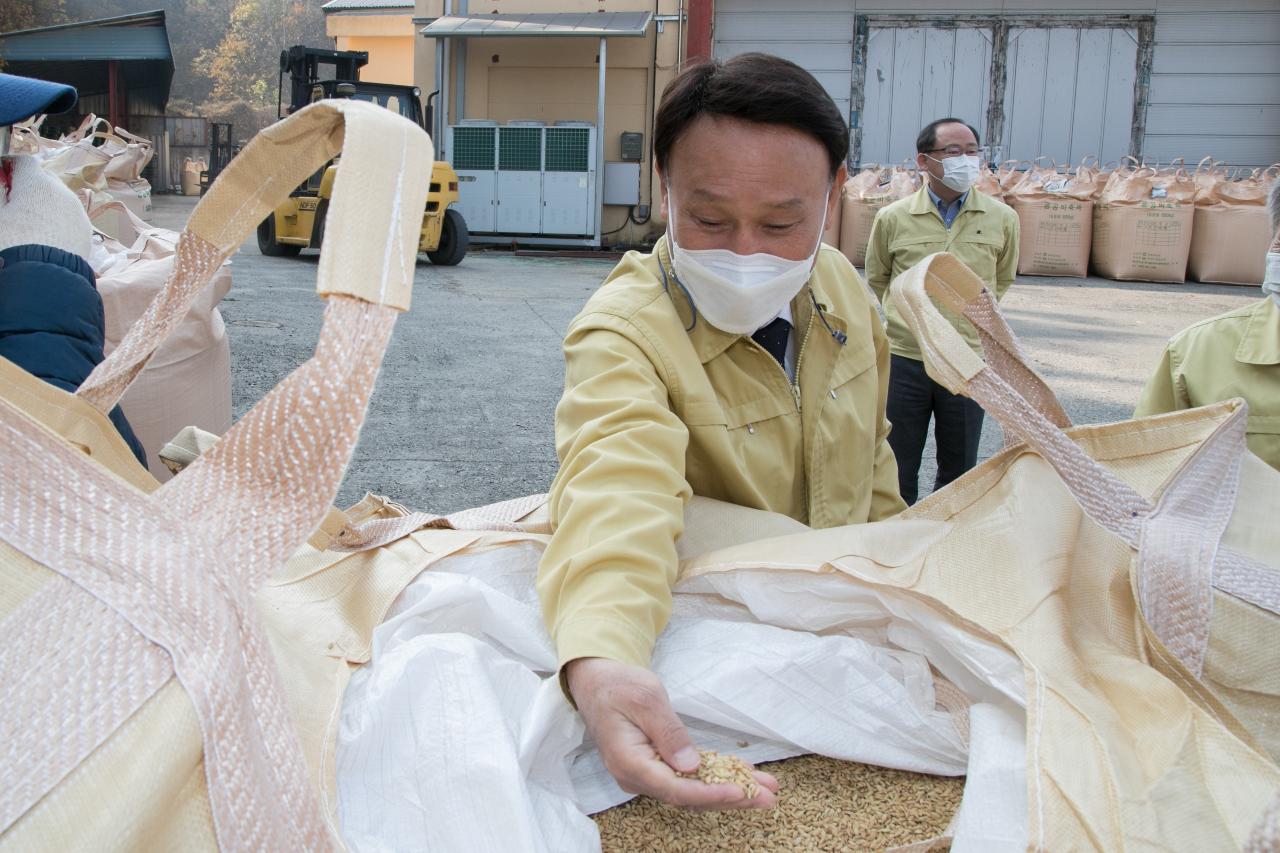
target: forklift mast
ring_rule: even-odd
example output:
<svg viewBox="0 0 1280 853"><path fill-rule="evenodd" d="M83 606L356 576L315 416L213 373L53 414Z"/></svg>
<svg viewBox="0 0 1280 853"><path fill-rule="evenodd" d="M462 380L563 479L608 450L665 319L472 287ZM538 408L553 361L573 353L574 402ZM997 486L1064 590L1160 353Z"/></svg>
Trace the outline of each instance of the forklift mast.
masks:
<svg viewBox="0 0 1280 853"><path fill-rule="evenodd" d="M313 87L323 81L359 81L359 70L368 63L368 53L364 51L340 51L295 45L280 53L280 78L278 92L278 119L285 114L282 99L284 75L289 74L291 85L291 97L288 106L289 114L309 104Z"/></svg>

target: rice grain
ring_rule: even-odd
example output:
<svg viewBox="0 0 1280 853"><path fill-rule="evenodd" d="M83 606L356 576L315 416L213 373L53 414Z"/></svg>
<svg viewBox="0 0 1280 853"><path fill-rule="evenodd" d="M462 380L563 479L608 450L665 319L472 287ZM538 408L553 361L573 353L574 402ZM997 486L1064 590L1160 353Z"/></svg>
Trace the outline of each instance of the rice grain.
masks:
<svg viewBox="0 0 1280 853"><path fill-rule="evenodd" d="M943 833L958 808L964 784L964 778L938 777L808 755L762 765L758 768L775 776L781 785L777 805L773 810L698 812L669 806L644 796L595 815L604 851L642 851L646 853L692 853L702 851L876 851L933 838ZM738 758L706 753L704 766L718 760Z"/></svg>

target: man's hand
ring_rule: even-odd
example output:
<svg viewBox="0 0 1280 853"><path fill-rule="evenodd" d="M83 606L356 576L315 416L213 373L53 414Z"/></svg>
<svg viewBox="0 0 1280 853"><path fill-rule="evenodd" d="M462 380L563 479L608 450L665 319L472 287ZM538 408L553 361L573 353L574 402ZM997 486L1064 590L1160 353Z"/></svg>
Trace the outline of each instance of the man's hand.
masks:
<svg viewBox="0 0 1280 853"><path fill-rule="evenodd" d="M693 773L699 767L699 756L683 724L675 714L660 680L649 670L601 658L582 658L565 665L568 687L607 768L624 791L653 797L669 804L703 810L774 807L779 783L770 775L757 771L753 773L761 788L755 799L745 799L739 786L728 784L708 785L698 780L681 778L675 772Z"/></svg>

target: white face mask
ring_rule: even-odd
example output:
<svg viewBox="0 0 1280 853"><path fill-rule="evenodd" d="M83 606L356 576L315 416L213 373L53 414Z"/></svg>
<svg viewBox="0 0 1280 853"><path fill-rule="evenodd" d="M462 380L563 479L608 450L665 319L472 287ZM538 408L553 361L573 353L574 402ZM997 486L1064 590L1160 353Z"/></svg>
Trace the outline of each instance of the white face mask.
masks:
<svg viewBox="0 0 1280 853"><path fill-rule="evenodd" d="M1280 307L1280 251L1269 251L1266 255L1266 263L1264 279L1262 285L1263 292L1268 295Z"/></svg>
<svg viewBox="0 0 1280 853"><path fill-rule="evenodd" d="M678 280L688 291L696 308L712 326L733 334L750 334L774 319L808 281L821 248L827 209L827 193L824 197L822 222L818 232L818 242L810 256L801 260L788 260L764 252L744 256L725 249L688 250L679 246L673 229L675 201L668 185L669 214L667 232L673 267Z"/></svg>
<svg viewBox="0 0 1280 853"><path fill-rule="evenodd" d="M935 158L930 158L942 164L944 171L942 183L949 188L960 193L966 192L976 181L980 172L980 161L977 156L969 155L960 155L939 160Z"/></svg>

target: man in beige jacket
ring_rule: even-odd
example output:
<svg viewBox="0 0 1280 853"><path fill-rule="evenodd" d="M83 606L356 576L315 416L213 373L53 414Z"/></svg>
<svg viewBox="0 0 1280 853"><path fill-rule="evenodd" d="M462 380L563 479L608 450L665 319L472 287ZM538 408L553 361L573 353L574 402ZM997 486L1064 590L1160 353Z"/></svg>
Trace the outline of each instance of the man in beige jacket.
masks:
<svg viewBox="0 0 1280 853"><path fill-rule="evenodd" d="M557 644L563 684L581 712L607 766L624 789L683 805L705 808L768 807L777 783L761 773L762 793L750 802L733 785L706 786L675 775L698 767L697 753L649 665L653 646L669 616L684 506L693 493L787 515L818 528L873 521L903 510L885 414L889 351L874 297L841 253L820 244L825 218L833 213L844 180L849 131L836 106L813 77L790 62L756 53L688 69L667 87L655 122L654 146L669 229L650 255L629 253L570 326L565 339L566 386L555 419L560 466L549 503L556 532L541 564L538 587L547 624Z"/></svg>
<svg viewBox="0 0 1280 853"><path fill-rule="evenodd" d="M929 123L918 134L916 164L925 181L919 191L878 211L868 243L865 270L870 287L884 301L893 280L931 254L944 251L954 255L980 277L997 300L1002 299L1016 277L1019 247L1019 221L1012 208L972 187L982 170L977 130L957 118L942 118ZM933 490L941 489L976 465L985 415L978 402L949 391L926 374L918 342L892 304L885 301L891 363L888 416L893 426L890 442L899 466L899 489L907 504L917 502L921 460L931 421L934 427L937 469ZM981 351L977 332L970 322L943 307L942 312L980 355Z"/></svg>
<svg viewBox="0 0 1280 853"><path fill-rule="evenodd" d="M1244 398L1248 404L1247 443L1251 452L1280 471L1280 179L1270 189L1268 203L1273 239L1266 252L1262 298L1216 317L1194 323L1170 339L1138 402L1134 415L1138 417L1198 407L1237 397Z"/></svg>

